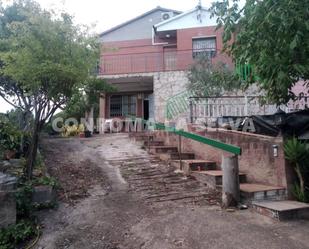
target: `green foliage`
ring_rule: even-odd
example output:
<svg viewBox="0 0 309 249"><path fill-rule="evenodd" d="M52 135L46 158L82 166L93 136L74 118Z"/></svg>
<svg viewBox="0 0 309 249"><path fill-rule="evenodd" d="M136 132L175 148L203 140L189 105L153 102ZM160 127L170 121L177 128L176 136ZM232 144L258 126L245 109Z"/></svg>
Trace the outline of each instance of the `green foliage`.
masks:
<svg viewBox="0 0 309 249"><path fill-rule="evenodd" d="M308 180L309 162L309 148L307 144L299 141L294 137L288 140L287 140L284 146L284 150L286 159L290 162L296 173L298 178L299 183L295 184L293 188L293 193L297 200L305 202L309 202L309 190L306 184L309 184Z"/></svg>
<svg viewBox="0 0 309 249"><path fill-rule="evenodd" d="M306 191L303 192L300 187L299 184L294 184L292 189L292 193L294 197L295 197L297 201L308 203L309 201L309 190L307 187Z"/></svg>
<svg viewBox="0 0 309 249"><path fill-rule="evenodd" d="M0 249L13 249L18 248L18 245L23 242L33 237L37 234L37 230L34 222L33 222L29 220L20 220L17 224L9 226L8 228L2 229L0 231Z"/></svg>
<svg viewBox="0 0 309 249"><path fill-rule="evenodd" d="M19 149L21 141L22 136L22 132L21 132L6 118L2 116L1 118L0 116L0 150L15 150Z"/></svg>
<svg viewBox="0 0 309 249"><path fill-rule="evenodd" d="M221 0L214 3L211 8L213 15L217 17L218 28L224 28L223 40L226 51L230 52L234 59L241 64L249 64L254 67L254 72L258 78L257 85L266 92L266 96L269 101L278 104L284 104L294 97L291 89L299 79L305 80L305 85L309 85L309 45L308 41L309 23L309 8L308 1L298 0L282 0L278 1L268 0L247 0L243 8L239 8L239 0ZM255 82L247 82L250 84Z"/></svg>
<svg viewBox="0 0 309 249"><path fill-rule="evenodd" d="M43 185L50 186L54 188L58 188L60 186L58 181L53 177L43 176L45 177L42 177L36 178L32 181L33 185Z"/></svg>
<svg viewBox="0 0 309 249"><path fill-rule="evenodd" d="M85 129L84 125L80 124L79 126L75 125L67 125L63 126L63 130L61 135L64 137L69 137L76 136L85 131Z"/></svg>
<svg viewBox="0 0 309 249"><path fill-rule="evenodd" d="M67 119L72 117L78 120L85 117L85 112L90 111L91 108L94 108L95 117L97 117L99 110L100 94L108 92L115 92L117 89L111 85L105 82L105 80L96 78L91 78L84 82L83 87L79 91L75 92L66 106L64 110L64 115Z"/></svg>
<svg viewBox="0 0 309 249"><path fill-rule="evenodd" d="M99 55L99 45L97 37L89 35L89 31L86 27L78 26L73 24L72 17L65 13L55 13L44 10L35 2L30 0L24 1L20 1L16 0L10 5L0 9L0 25L2 32L0 32L0 96L17 108L19 108L26 113L32 113L34 117L32 128L32 138L27 155L27 163L25 172L30 180L31 179L38 143L38 135L46 122L52 117L56 110L65 106L71 97L82 88L84 83L93 77L89 74L96 65Z"/></svg>
<svg viewBox="0 0 309 249"><path fill-rule="evenodd" d="M197 96L219 96L224 93L236 91L243 87L243 83L236 74L225 65L221 63L214 64L207 58L201 58L194 63L188 73L189 83L187 87L189 91L193 91Z"/></svg>
<svg viewBox="0 0 309 249"><path fill-rule="evenodd" d="M298 164L296 163L302 164L307 161L309 152L306 144L301 142L295 137L291 138L292 139L287 140L284 146L285 155L286 159L292 163L293 164Z"/></svg>
<svg viewBox="0 0 309 249"><path fill-rule="evenodd" d="M33 207L32 206L32 201L33 185L31 181L20 181L18 185L18 189L15 195L16 199L16 203L17 217L20 218L26 218L26 219L32 216Z"/></svg>

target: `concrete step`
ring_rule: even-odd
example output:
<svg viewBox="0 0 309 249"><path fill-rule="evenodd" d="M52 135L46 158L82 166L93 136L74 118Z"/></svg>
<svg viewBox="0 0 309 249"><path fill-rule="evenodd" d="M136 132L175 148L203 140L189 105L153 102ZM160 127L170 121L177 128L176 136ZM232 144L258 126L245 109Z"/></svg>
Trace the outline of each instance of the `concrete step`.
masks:
<svg viewBox="0 0 309 249"><path fill-rule="evenodd" d="M285 188L283 187L277 186L273 186L261 184L249 183L242 183L244 184L240 184L241 197L243 201L250 204L251 203L255 201L276 200L286 200L287 196L287 192Z"/></svg>
<svg viewBox="0 0 309 249"><path fill-rule="evenodd" d="M220 188L221 185L222 187L222 178L223 174L222 170L208 170L204 171L191 171L191 173L190 175L194 177L200 182L204 184L213 189ZM240 183L242 183L246 182L246 174L242 173L239 173L239 179Z"/></svg>
<svg viewBox="0 0 309 249"><path fill-rule="evenodd" d="M201 171L212 170L216 170L216 162L207 160L190 159L188 160L182 160L182 166L180 169L180 160L173 160L171 163L171 165L177 169L182 170L183 170L186 175L192 174L190 173L193 171Z"/></svg>
<svg viewBox="0 0 309 249"><path fill-rule="evenodd" d="M154 137L154 135L150 133L142 132L133 132L129 133L129 138L133 138L137 139L141 141L142 140L148 140L148 138L152 140Z"/></svg>
<svg viewBox="0 0 309 249"><path fill-rule="evenodd" d="M160 155L160 159L164 161L180 160L179 159L181 158L183 160L193 159L195 158L195 154L191 152L184 152L180 153L176 152L171 152L173 153L164 153Z"/></svg>
<svg viewBox="0 0 309 249"><path fill-rule="evenodd" d="M164 145L164 141L154 140L150 140L149 142L149 146L163 146ZM144 146L146 146L147 148L148 144L148 140L147 140L145 141L144 142Z"/></svg>
<svg viewBox="0 0 309 249"><path fill-rule="evenodd" d="M295 201L284 200L282 201L272 201L254 202L252 203L252 207L254 211L258 213L269 217L279 221L294 219L309 219L309 204L304 203Z"/></svg>
<svg viewBox="0 0 309 249"><path fill-rule="evenodd" d="M166 146L162 145L164 146L150 146L149 152L152 154L167 153L174 153L178 151L178 148L173 146Z"/></svg>

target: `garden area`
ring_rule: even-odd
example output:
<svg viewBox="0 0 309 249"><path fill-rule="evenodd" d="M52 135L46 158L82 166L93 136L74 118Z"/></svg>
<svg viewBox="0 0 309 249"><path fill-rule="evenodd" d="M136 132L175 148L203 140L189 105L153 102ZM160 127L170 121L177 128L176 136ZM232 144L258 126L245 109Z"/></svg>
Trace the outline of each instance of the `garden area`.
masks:
<svg viewBox="0 0 309 249"><path fill-rule="evenodd" d="M0 239L0 249L21 248L31 248L31 243L36 243L40 232L40 226L35 214L38 210L57 207L56 192L61 188L56 179L50 176L46 167L40 148L40 137L42 132L57 135L61 137L82 136L90 136L92 131L79 120L88 113L92 113L92 119L98 114L99 93L114 89L102 80L97 78L95 73L99 56L99 45L95 35L90 33L88 27L74 24L71 16L64 12L51 12L41 8L39 4L33 1L13 1L10 5L0 6L0 97L13 108L10 112L0 114ZM59 130L55 132L52 128L52 120L57 117L68 118L74 118L79 123L59 123Z"/></svg>

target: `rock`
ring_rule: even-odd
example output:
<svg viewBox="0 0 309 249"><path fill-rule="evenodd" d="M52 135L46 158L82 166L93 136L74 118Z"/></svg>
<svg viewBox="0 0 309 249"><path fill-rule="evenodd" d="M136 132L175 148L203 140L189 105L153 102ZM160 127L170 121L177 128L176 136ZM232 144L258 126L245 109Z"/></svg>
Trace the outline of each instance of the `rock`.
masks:
<svg viewBox="0 0 309 249"><path fill-rule="evenodd" d="M7 160L3 160L1 161L0 162L0 172L4 172L11 167L11 163Z"/></svg>
<svg viewBox="0 0 309 249"><path fill-rule="evenodd" d="M0 172L0 191L13 191L16 187L17 180L16 177L11 176Z"/></svg>
<svg viewBox="0 0 309 249"><path fill-rule="evenodd" d="M12 167L17 168L22 167L21 160L22 159L10 159L9 162L10 163Z"/></svg>

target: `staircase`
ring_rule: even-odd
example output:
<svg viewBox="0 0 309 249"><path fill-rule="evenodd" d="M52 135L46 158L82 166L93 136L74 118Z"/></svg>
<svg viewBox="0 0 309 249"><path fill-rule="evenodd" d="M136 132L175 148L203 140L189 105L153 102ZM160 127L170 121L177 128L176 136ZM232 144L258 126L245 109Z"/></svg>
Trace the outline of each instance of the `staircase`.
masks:
<svg viewBox="0 0 309 249"><path fill-rule="evenodd" d="M130 133L129 136L136 141L141 142L148 151L149 153L154 155L161 160L173 166L175 170L183 172L184 175L193 177L202 184L212 189L222 189L222 181L223 173L215 161L204 160L196 159L193 152L180 152L176 146L170 146L164 145L164 141L159 140L155 138L154 134L145 132L146 133ZM252 183L247 182L246 174L240 172L239 174L241 197L241 201L251 206L254 202L281 200L285 200L287 196L286 189L281 187Z"/></svg>

